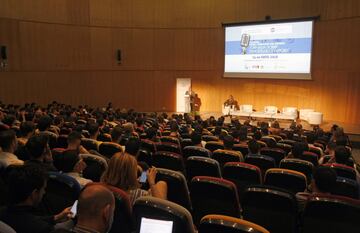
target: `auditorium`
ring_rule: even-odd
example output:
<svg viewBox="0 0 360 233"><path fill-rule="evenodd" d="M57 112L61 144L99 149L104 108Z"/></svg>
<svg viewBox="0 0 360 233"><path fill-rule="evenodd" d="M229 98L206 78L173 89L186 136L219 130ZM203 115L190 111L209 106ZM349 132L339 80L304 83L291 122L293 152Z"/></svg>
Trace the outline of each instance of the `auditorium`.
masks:
<svg viewBox="0 0 360 233"><path fill-rule="evenodd" d="M0 0L0 233L325 233L360 232L360 58L360 0L91 0Z"/></svg>

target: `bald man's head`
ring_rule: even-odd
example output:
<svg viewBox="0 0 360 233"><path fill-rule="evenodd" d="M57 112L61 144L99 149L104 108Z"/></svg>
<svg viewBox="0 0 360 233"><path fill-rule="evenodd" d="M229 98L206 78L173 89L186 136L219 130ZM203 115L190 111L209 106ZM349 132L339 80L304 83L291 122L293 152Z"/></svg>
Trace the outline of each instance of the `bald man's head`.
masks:
<svg viewBox="0 0 360 233"><path fill-rule="evenodd" d="M113 211L115 204L113 193L104 186L99 184L94 184L86 187L81 193L79 197L78 204L77 214L79 219L89 219L96 218L101 215L105 208L110 207Z"/></svg>

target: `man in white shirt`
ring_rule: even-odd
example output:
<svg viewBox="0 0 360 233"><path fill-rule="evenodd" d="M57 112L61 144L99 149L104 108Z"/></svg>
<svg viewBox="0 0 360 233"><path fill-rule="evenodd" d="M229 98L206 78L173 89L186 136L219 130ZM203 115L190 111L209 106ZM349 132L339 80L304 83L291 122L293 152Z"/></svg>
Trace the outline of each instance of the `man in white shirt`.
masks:
<svg viewBox="0 0 360 233"><path fill-rule="evenodd" d="M17 147L17 142L16 135L14 131L10 129L8 129L0 132L0 145L1 149L0 156L0 168L5 168L9 166L10 165L21 165L24 163L23 161L18 159L18 158L14 153Z"/></svg>

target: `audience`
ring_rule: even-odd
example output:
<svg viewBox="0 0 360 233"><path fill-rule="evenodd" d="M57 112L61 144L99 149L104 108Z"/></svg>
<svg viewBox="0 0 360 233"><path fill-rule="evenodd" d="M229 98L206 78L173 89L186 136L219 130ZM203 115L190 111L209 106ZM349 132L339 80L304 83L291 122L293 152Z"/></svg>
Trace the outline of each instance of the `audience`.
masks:
<svg viewBox="0 0 360 233"><path fill-rule="evenodd" d="M167 199L167 184L163 181L155 182L157 172L155 168L149 168L147 171L147 181L149 185L150 189L146 190L141 189L141 186L138 179L138 171L139 167L135 158L127 153L117 153L109 160L108 168L103 175L101 179L102 182L108 185L114 186L121 189L125 191L129 194L132 205L138 197L150 195L158 198Z"/></svg>
<svg viewBox="0 0 360 233"><path fill-rule="evenodd" d="M47 181L46 176L43 170L36 166L23 165L11 167L7 175L7 183L9 191L10 202L8 207L6 207L0 215L0 220L12 227L17 233L47 233L53 230L55 224L68 220L70 215L70 208L66 208L59 214L52 216L40 216L36 214L36 208L41 201L44 195Z"/></svg>

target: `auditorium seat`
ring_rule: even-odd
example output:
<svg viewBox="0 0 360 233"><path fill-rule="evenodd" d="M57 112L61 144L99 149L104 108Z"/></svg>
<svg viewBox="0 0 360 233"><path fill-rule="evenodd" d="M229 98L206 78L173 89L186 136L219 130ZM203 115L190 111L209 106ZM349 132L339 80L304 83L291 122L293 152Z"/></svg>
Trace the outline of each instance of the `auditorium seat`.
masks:
<svg viewBox="0 0 360 233"><path fill-rule="evenodd" d="M246 188L250 185L261 184L262 182L261 170L257 166L241 162L229 162L224 165L223 172L223 178L231 181L236 185L240 199L241 199L243 193Z"/></svg>
<svg viewBox="0 0 360 233"><path fill-rule="evenodd" d="M279 148L285 151L286 155L286 156L291 152L292 148L292 146L284 143L277 143L276 146L276 148Z"/></svg>
<svg viewBox="0 0 360 233"><path fill-rule="evenodd" d="M156 167L168 169L181 172L181 173L185 174L185 167L183 159L183 157L179 154L167 151L158 151L152 155L152 165Z"/></svg>
<svg viewBox="0 0 360 233"><path fill-rule="evenodd" d="M242 153L243 156L246 156L249 152L248 146L245 144L234 144L233 148L231 148L235 151L238 151Z"/></svg>
<svg viewBox="0 0 360 233"><path fill-rule="evenodd" d="M332 195L326 195L315 195L309 198L306 205L304 211L303 216L302 233L326 233L355 232L359 232L360 226L360 201L349 198Z"/></svg>
<svg viewBox="0 0 360 233"><path fill-rule="evenodd" d="M46 215L53 215L59 213L66 208L73 205L74 201L77 200L80 192L80 185L74 178L62 173L54 172L48 172L48 179L47 183L46 192L40 204L40 208L42 212Z"/></svg>
<svg viewBox="0 0 360 233"><path fill-rule="evenodd" d="M209 141L205 144L205 148L211 151L212 152L219 149L224 149L224 146L222 142Z"/></svg>
<svg viewBox="0 0 360 233"><path fill-rule="evenodd" d="M277 143L281 143L289 145L292 147L293 147L296 142L295 140L285 139L282 140Z"/></svg>
<svg viewBox="0 0 360 233"><path fill-rule="evenodd" d="M115 153L122 152L123 150L121 146L119 144L111 142L104 142L100 144L99 149L99 153L104 156L110 159Z"/></svg>
<svg viewBox="0 0 360 233"><path fill-rule="evenodd" d="M141 142L140 148L143 149L144 149L152 153L155 153L156 151L156 147L154 142L150 140L146 139L142 139Z"/></svg>
<svg viewBox="0 0 360 233"><path fill-rule="evenodd" d="M221 172L219 163L216 160L209 158L198 156L192 156L186 159L186 173L188 181L191 181L193 177L198 176L208 176L221 178Z"/></svg>
<svg viewBox="0 0 360 233"><path fill-rule="evenodd" d="M276 167L275 160L272 158L268 156L264 155L247 155L245 158L245 163L251 164L256 166L260 168L262 172L263 177L264 176L267 169L274 168Z"/></svg>
<svg viewBox="0 0 360 233"><path fill-rule="evenodd" d="M266 171L264 179L264 184L277 187L288 190L294 193L295 194L298 192L304 192L306 189L307 185L307 181L306 176L302 173L296 171L280 168L271 168Z"/></svg>
<svg viewBox="0 0 360 233"><path fill-rule="evenodd" d="M253 222L262 226L271 232L278 233L293 233L297 232L298 218L297 220L298 212L298 208L295 196L290 192L273 187L261 186L251 186L245 190L242 200L243 215L243 219Z"/></svg>
<svg viewBox="0 0 360 233"><path fill-rule="evenodd" d="M136 200L136 201L133 207L133 211L135 219L136 225L136 232L138 233L140 232L141 222L145 220L152 221L150 220L155 220L172 221L173 223L172 232L183 233L194 233L196 232L194 228L193 223L192 217L189 211L183 207L175 203L157 198L149 196L145 196Z"/></svg>
<svg viewBox="0 0 360 233"><path fill-rule="evenodd" d="M131 233L134 231L135 227L135 222L132 213L132 207L130 203L130 199L127 193L121 189L118 188L113 186L108 185L104 185L114 194L115 200L115 207L113 219L113 223L109 232L110 233ZM101 183L91 183L87 185L99 184L103 184Z"/></svg>
<svg viewBox="0 0 360 233"><path fill-rule="evenodd" d="M205 215L201 220L198 233L250 233L248 232L255 233L270 233L269 231L262 227L254 223L238 218L222 215Z"/></svg>
<svg viewBox="0 0 360 233"><path fill-rule="evenodd" d="M81 140L81 144L84 148L88 150L92 150L99 151L99 149L97 141L92 139L86 138L82 138Z"/></svg>
<svg viewBox="0 0 360 233"><path fill-rule="evenodd" d="M336 171L337 175L338 176L354 180L356 181L356 172L354 168L345 165L334 163L330 163L332 164L324 164L323 166L329 167Z"/></svg>
<svg viewBox="0 0 360 233"><path fill-rule="evenodd" d="M160 136L160 141L163 142L168 142L176 144L179 146L180 146L180 142L178 138L173 137L169 136L162 136L161 138Z"/></svg>
<svg viewBox="0 0 360 233"><path fill-rule="evenodd" d="M111 142L112 140L111 135L107 133L101 133L103 134L99 134L97 138L98 141L105 142Z"/></svg>
<svg viewBox="0 0 360 233"><path fill-rule="evenodd" d="M169 142L162 142L154 144L156 145L156 151L164 151L171 152L179 154L182 154L180 145L175 143Z"/></svg>
<svg viewBox="0 0 360 233"><path fill-rule="evenodd" d="M224 164L228 162L243 162L243 157L241 153L242 152L227 150L215 150L212 155L212 158L219 162L220 168L223 169Z"/></svg>
<svg viewBox="0 0 360 233"><path fill-rule="evenodd" d="M95 182L99 182L102 175L105 170L107 169L108 165L106 159L100 156L91 154L80 154L80 156L86 164L86 168L83 170L82 174L84 178L89 179Z"/></svg>
<svg viewBox="0 0 360 233"><path fill-rule="evenodd" d="M260 149L260 153L261 155L265 155L273 158L276 166L279 166L281 160L285 158L286 154L287 153L283 150L278 148L273 148L265 147Z"/></svg>
<svg viewBox="0 0 360 233"><path fill-rule="evenodd" d="M185 159L192 156L211 157L211 151L202 147L196 146L188 146L183 149L183 155L184 159Z"/></svg>
<svg viewBox="0 0 360 233"><path fill-rule="evenodd" d="M312 179L314 166L313 165L311 162L299 159L294 159L288 158L290 159L285 159L281 160L280 164L280 168L282 168L296 171L300 172L306 176L308 184L310 184L310 183Z"/></svg>
<svg viewBox="0 0 360 233"><path fill-rule="evenodd" d="M276 147L277 142L273 137L269 136L264 136L259 140L261 141L265 143L266 143L266 144L268 148L272 148Z"/></svg>
<svg viewBox="0 0 360 233"><path fill-rule="evenodd" d="M186 179L182 173L175 171L162 168L158 168L157 171L156 181L160 181L161 180L166 182L167 184L168 189L167 194L167 200L171 201L180 205L184 207L191 212L191 210L192 210L190 197Z"/></svg>
<svg viewBox="0 0 360 233"><path fill-rule="evenodd" d="M209 135L203 135L202 138L202 140L206 142L215 141L215 142L219 141L219 138L215 136Z"/></svg>
<svg viewBox="0 0 360 233"><path fill-rule="evenodd" d="M333 194L338 195L349 197L355 199L359 199L359 185L357 181L355 180L342 177L337 177L336 185L332 192Z"/></svg>
<svg viewBox="0 0 360 233"><path fill-rule="evenodd" d="M304 151L301 157L301 159L311 162L316 168L318 165L318 159L319 159L317 154L309 151Z"/></svg>
<svg viewBox="0 0 360 233"><path fill-rule="evenodd" d="M241 214L240 204L239 201L237 191L235 184L230 181L218 178L202 176L197 176L192 179L190 183L190 193L193 209L193 218L196 226L198 226L202 217L209 214L219 214L226 215L239 218Z"/></svg>
<svg viewBox="0 0 360 233"><path fill-rule="evenodd" d="M183 138L183 136L181 140L180 141L182 151L185 147L189 146L192 146L193 144L191 138Z"/></svg>

